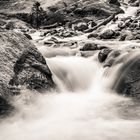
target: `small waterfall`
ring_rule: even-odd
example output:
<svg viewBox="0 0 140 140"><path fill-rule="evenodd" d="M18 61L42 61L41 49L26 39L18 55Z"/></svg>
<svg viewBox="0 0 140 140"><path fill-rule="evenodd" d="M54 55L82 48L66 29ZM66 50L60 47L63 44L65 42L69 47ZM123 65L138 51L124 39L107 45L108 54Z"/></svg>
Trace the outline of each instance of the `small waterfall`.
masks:
<svg viewBox="0 0 140 140"><path fill-rule="evenodd" d="M92 61L85 58L72 56L70 57L57 57L46 59L47 62L50 68L53 73L54 77L55 80L56 78L56 83L59 82L58 87L60 83L60 85L63 85L63 88L61 88L60 86L60 90L63 90L64 87L65 89L70 91L85 90L89 88L91 84L94 79L94 78L97 74L97 68L101 69L101 65L100 64L96 62L92 62Z"/></svg>
<svg viewBox="0 0 140 140"><path fill-rule="evenodd" d="M140 107L129 99L118 95L106 87L109 86L108 80L109 82L114 76L116 68L110 70L107 68L101 68L100 64L96 62L80 57L58 57L46 59L48 64L54 75L54 79L58 85L60 89L60 93L55 93L40 95L36 94L29 103L26 98L20 97L18 98L18 102L16 102L17 110L18 112L12 117L2 121L2 123L0 126L0 139L9 140L24 140L25 138L29 140L78 140L76 139L85 140L109 140L107 139L114 140L114 139L121 140L133 140L131 139L140 140L140 134L139 132L140 128L140 120L139 122L140 114ZM22 95L28 96L34 94L30 91L24 90Z"/></svg>

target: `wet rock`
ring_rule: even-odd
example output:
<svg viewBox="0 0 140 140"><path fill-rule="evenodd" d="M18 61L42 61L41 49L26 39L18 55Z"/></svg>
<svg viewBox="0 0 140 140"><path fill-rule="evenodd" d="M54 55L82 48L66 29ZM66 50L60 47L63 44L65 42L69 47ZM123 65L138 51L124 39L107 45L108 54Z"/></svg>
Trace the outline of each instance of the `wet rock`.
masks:
<svg viewBox="0 0 140 140"><path fill-rule="evenodd" d="M4 118L9 115L13 112L14 108L9 102L8 104L8 101L2 97L0 97L0 118Z"/></svg>
<svg viewBox="0 0 140 140"><path fill-rule="evenodd" d="M29 34L25 33L23 34L30 40L32 40L32 38Z"/></svg>
<svg viewBox="0 0 140 140"><path fill-rule="evenodd" d="M97 44L93 43L87 43L79 50L84 51L93 51L98 49Z"/></svg>
<svg viewBox="0 0 140 140"><path fill-rule="evenodd" d="M140 34L138 34L134 36L133 40L140 40Z"/></svg>
<svg viewBox="0 0 140 140"><path fill-rule="evenodd" d="M74 10L74 14L78 15L82 16L81 17L85 15L85 13L83 9L81 8L77 8Z"/></svg>
<svg viewBox="0 0 140 140"><path fill-rule="evenodd" d="M30 28L29 33L35 33L37 31L35 29L31 29Z"/></svg>
<svg viewBox="0 0 140 140"><path fill-rule="evenodd" d="M48 47L53 45L55 43L52 41L44 41L44 45L47 45Z"/></svg>
<svg viewBox="0 0 140 140"><path fill-rule="evenodd" d="M112 88L120 94L127 96L132 97L136 99L140 99L140 71L139 73L140 67L140 57L139 52L133 51L135 52L131 52L127 58L128 62L127 60L119 70L113 85Z"/></svg>
<svg viewBox="0 0 140 140"><path fill-rule="evenodd" d="M29 25L23 21L17 20L12 20L14 19L10 20L9 22L6 22L8 23L4 25L4 28L8 30L19 29L29 29Z"/></svg>
<svg viewBox="0 0 140 140"><path fill-rule="evenodd" d="M140 38L140 33L138 32L132 32L128 34L127 35L125 39L126 40L139 40Z"/></svg>
<svg viewBox="0 0 140 140"><path fill-rule="evenodd" d="M121 51L119 50L113 50L108 54L107 58L104 63L104 67L108 67L106 66L111 67L114 63L115 65L116 60L117 62L117 56L118 58L121 54Z"/></svg>
<svg viewBox="0 0 140 140"><path fill-rule="evenodd" d="M90 38L97 38L98 36L98 34L94 33L92 33L87 36L88 40Z"/></svg>
<svg viewBox="0 0 140 140"><path fill-rule="evenodd" d="M111 50L107 48L108 49L103 49L99 52L98 57L99 62L101 63L105 61L111 51Z"/></svg>
<svg viewBox="0 0 140 140"><path fill-rule="evenodd" d="M118 0L108 0L109 4L113 4L119 6L120 6L120 4Z"/></svg>
<svg viewBox="0 0 140 140"><path fill-rule="evenodd" d="M122 21L118 23L118 27L121 29L124 29L126 26L124 22Z"/></svg>
<svg viewBox="0 0 140 140"><path fill-rule="evenodd" d="M118 6L114 5L111 6L104 2L99 2L93 3L93 2L91 3L86 5L82 8L81 13L82 14L84 15L82 16L89 15L95 15L99 17L108 17L114 13L118 13L122 12L122 8L121 10Z"/></svg>
<svg viewBox="0 0 140 140"><path fill-rule="evenodd" d="M109 29L105 31L99 35L101 39L114 39L116 36L116 34L114 30Z"/></svg>
<svg viewBox="0 0 140 140"><path fill-rule="evenodd" d="M1 55L0 64L0 70L1 68L0 75L0 97L6 100L7 100L12 96L16 94L20 94L20 90L23 86L29 89L38 91L40 92L45 90L49 90L54 87L54 83L52 79L52 75L50 70L47 65L45 60L43 57L36 48L24 35L10 31L5 31L7 32L0 32L0 57Z"/></svg>
<svg viewBox="0 0 140 140"><path fill-rule="evenodd" d="M119 39L119 41L125 41L125 40L127 36L127 34L122 34Z"/></svg>

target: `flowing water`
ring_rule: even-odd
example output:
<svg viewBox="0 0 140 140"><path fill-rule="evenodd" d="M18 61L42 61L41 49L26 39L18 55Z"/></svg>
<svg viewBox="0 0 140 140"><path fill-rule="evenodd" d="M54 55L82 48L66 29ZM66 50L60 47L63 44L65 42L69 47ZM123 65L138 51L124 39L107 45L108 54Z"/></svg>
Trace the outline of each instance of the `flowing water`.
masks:
<svg viewBox="0 0 140 140"><path fill-rule="evenodd" d="M46 140L89 140L138 140L140 139L140 109L138 104L134 103L129 99L118 95L112 91L107 88L109 85L109 81L115 76L115 72L112 68L111 73L106 69L102 68L98 63L84 58L78 57L57 57L55 58L47 59L48 64L53 73L55 81L59 87L60 91L59 93L54 92L49 94L43 95L39 95L23 89L23 95L16 98L17 113L12 117L5 120L1 122L0 129L0 139L3 140Z"/></svg>
<svg viewBox="0 0 140 140"><path fill-rule="evenodd" d="M122 66L123 62L116 66L111 68L103 68L96 59L90 58L84 58L76 56L72 56L68 57L64 56L56 56L58 57L46 58L46 60L53 74L53 78L59 89L59 92L53 91L49 93L45 94L37 94L33 92L23 89L22 94L14 99L16 100L15 105L17 109L15 115L2 121L0 127L0 140L67 140L140 140L140 107L139 103L133 101L129 98L124 97L119 95L111 90L111 84L113 83L118 70Z"/></svg>

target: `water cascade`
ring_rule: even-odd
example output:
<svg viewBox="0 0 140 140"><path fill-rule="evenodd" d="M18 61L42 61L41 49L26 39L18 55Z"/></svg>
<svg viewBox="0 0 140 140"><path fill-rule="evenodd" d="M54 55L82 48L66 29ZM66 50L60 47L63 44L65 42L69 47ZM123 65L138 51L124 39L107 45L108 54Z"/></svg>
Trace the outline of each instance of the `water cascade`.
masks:
<svg viewBox="0 0 140 140"><path fill-rule="evenodd" d="M69 140L140 140L140 106L138 102L133 102L131 98L125 97L116 93L111 88L112 84L118 75L118 71L122 65L125 63L122 61L117 65L110 68L104 67L96 59L97 55L96 53L94 57L84 58L80 56L59 56L47 58L46 56L46 61L53 75L53 78L59 90L57 91L52 91L46 94L36 94L32 91L26 90L28 89L23 89L22 94L15 98L16 102L15 106L17 112L12 116L2 121L0 127L0 140ZM120 48L125 48L124 46L130 43L130 42L108 41L104 42L104 41L95 40L95 42L99 42L102 44L110 44L115 47L119 45ZM107 29L108 28L114 28L114 26L108 25ZM133 43L137 44L137 42L131 42L133 45ZM128 10L125 15L129 14ZM45 46L43 49L43 53L45 53L44 50Z"/></svg>

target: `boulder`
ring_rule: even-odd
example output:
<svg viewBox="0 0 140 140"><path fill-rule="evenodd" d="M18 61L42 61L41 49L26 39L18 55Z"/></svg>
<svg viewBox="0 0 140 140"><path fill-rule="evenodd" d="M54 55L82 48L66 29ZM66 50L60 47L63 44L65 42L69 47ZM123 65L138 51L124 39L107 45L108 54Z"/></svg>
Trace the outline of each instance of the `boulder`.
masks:
<svg viewBox="0 0 140 140"><path fill-rule="evenodd" d="M107 49L103 49L99 52L98 57L99 62L102 63L106 60L108 56L111 51L110 49L106 48Z"/></svg>
<svg viewBox="0 0 140 140"><path fill-rule="evenodd" d="M75 12L74 10L74 13L81 16L81 17L89 15L93 15L91 16L96 15L98 17L102 18L103 17L108 17L113 14L116 13L123 13L124 11L117 6L115 5L110 6L110 4L108 4L102 1L96 2L91 1L91 2L85 5L81 8L78 9L79 8L77 8ZM79 10L77 12L77 9Z"/></svg>
<svg viewBox="0 0 140 140"><path fill-rule="evenodd" d="M14 20L12 19L8 22L6 22L8 23L4 25L5 29L9 30L18 29L29 29L30 27L28 24L23 21L21 21L16 19Z"/></svg>
<svg viewBox="0 0 140 140"><path fill-rule="evenodd" d="M97 38L98 36L98 34L94 33L92 33L87 36L88 40L90 38Z"/></svg>
<svg viewBox="0 0 140 140"><path fill-rule="evenodd" d="M115 64L116 64L117 60L117 58L121 55L121 51L119 50L112 50L108 55L104 63L104 67L110 67Z"/></svg>
<svg viewBox="0 0 140 140"><path fill-rule="evenodd" d="M132 32L128 34L127 35L125 39L126 40L139 40L140 38L140 33L138 32Z"/></svg>
<svg viewBox="0 0 140 140"><path fill-rule="evenodd" d="M7 103L11 96L15 95L16 94L20 94L20 90L23 86L29 89L39 91L39 92L49 90L55 86L55 85L52 79L52 74L49 68L46 63L45 59L43 57L36 48L24 35L10 31L5 31L7 32L0 32L0 57L1 55L0 64L0 70L1 68L0 75L0 98L7 100L3 102ZM1 106L0 108L0 113L1 111Z"/></svg>
<svg viewBox="0 0 140 140"><path fill-rule="evenodd" d="M119 41L125 41L125 40L127 36L127 34L123 34L119 37Z"/></svg>
<svg viewBox="0 0 140 140"><path fill-rule="evenodd" d="M120 4L118 0L108 0L109 4L111 4L115 5L120 6Z"/></svg>
<svg viewBox="0 0 140 140"><path fill-rule="evenodd" d="M126 26L126 24L122 21L118 23L118 27L121 29L124 29Z"/></svg>
<svg viewBox="0 0 140 140"><path fill-rule="evenodd" d="M87 43L79 50L84 51L93 51L98 49L97 44L93 43Z"/></svg>
<svg viewBox="0 0 140 140"><path fill-rule="evenodd" d="M100 34L100 38L103 39L114 39L116 35L115 31L110 29L108 29L104 31Z"/></svg>
<svg viewBox="0 0 140 140"><path fill-rule="evenodd" d="M135 51L130 53L126 60L127 60L119 70L117 74L116 78L113 84L112 88L120 94L127 96L132 97L135 99L140 99L140 71L139 73L140 67L140 57L139 52Z"/></svg>
<svg viewBox="0 0 140 140"><path fill-rule="evenodd" d="M25 33L23 34L30 40L32 40L32 38L29 34Z"/></svg>

